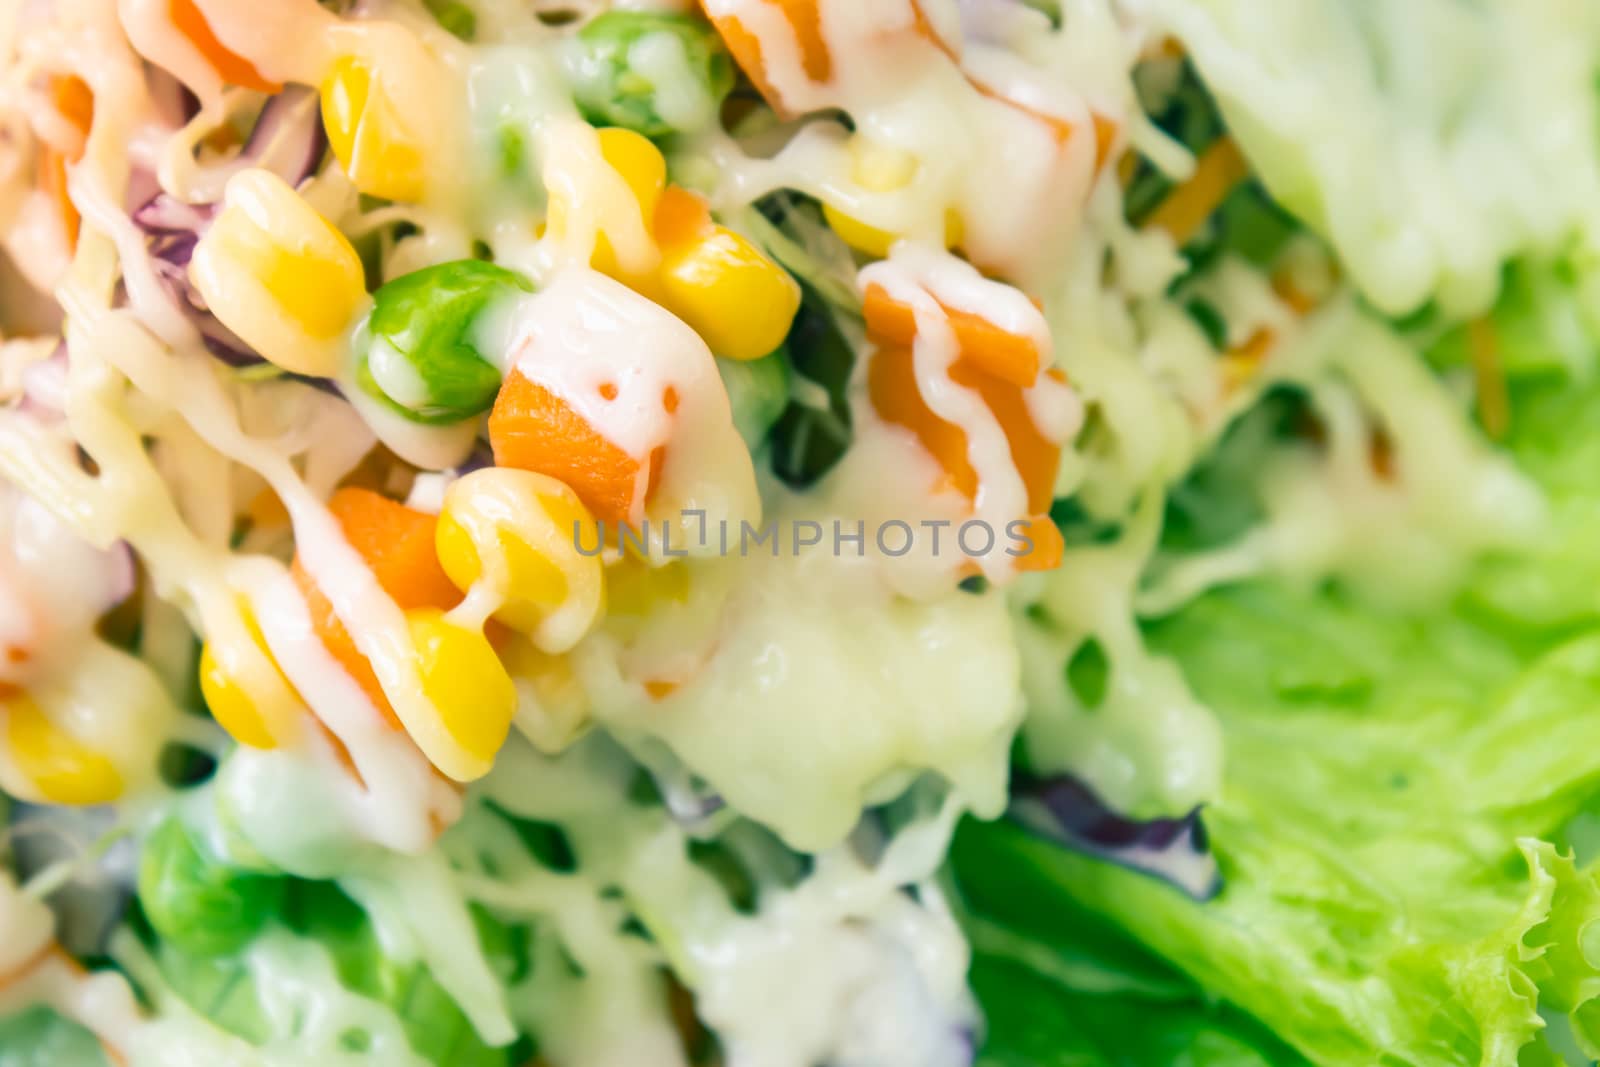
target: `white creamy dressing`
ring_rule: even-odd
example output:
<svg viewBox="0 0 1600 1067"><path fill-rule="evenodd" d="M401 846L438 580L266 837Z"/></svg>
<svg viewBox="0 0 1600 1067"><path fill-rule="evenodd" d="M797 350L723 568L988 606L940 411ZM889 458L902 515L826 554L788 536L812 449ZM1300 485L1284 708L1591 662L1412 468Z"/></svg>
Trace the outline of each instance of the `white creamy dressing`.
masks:
<svg viewBox="0 0 1600 1067"><path fill-rule="evenodd" d="M504 908L542 910L574 959L597 979L554 991L541 988L551 1058L565 1067L628 1067L641 1062L677 1067L684 1062L674 1043L657 1043L664 1004L640 986L643 961L622 950L598 906L603 888L618 885L695 992L699 1014L721 1034L729 1067L809 1067L822 1061L861 1067L940 1067L968 1062L966 1040L976 1018L965 985L968 951L933 879L962 806L951 797L898 832L884 853L869 864L847 843L820 853L814 875L791 889L762 878L762 907L755 915L738 914L716 881L686 856L687 835L659 810L623 803L627 770L603 742L589 741L553 761L513 744L485 784L487 795L510 813L562 824L582 862L576 871L564 876L530 864L513 837L485 819L464 821L456 861L490 856L506 878L462 878L466 892ZM606 990L609 1027L591 1026L598 1005L583 993ZM654 1057L640 1060L641 1047L616 1048L626 1035L654 1050Z"/></svg>
<svg viewBox="0 0 1600 1067"><path fill-rule="evenodd" d="M786 543L777 559L765 548L751 548L749 557L705 564L730 570L728 599L714 606L715 649L703 665L671 693L655 701L620 671L616 633L608 626L575 651L574 664L598 720L626 741L659 740L741 812L772 827L796 848L815 849L835 844L852 828L864 804L887 799L903 789L907 776L927 768L949 780L972 811L997 814L1004 803L1009 740L1021 713L1016 659L1001 599L960 593L924 604L894 596L874 579L872 560L832 557L827 547L794 556ZM667 609L646 624L663 635L694 633Z"/></svg>
<svg viewBox="0 0 1600 1067"><path fill-rule="evenodd" d="M725 149L716 152L719 206L748 202L772 188L787 187L809 193L879 230L939 242L952 215L962 222L962 245L974 261L1011 274L1028 274L1070 230L1096 174L1096 139L1089 101L1119 125L1128 100L1125 65L1109 76L1107 61L1040 67L1011 52L970 41L961 46L959 62L951 56L952 5L922 4L920 13L941 32L939 43L917 31L918 5L914 0L869 4L824 0L817 5L820 32L832 65L828 81L814 81L806 72L799 43L780 5L766 0L714 0L705 7L713 17L734 19L758 40L767 82L793 114L840 107L851 115L859 138L911 154L918 166L910 184L899 190L870 190L855 181L845 130L826 120L807 124L773 160L749 160ZM1124 52L1114 25L1097 15L1084 30L1120 57ZM1052 121L1071 129L1063 141Z"/></svg>

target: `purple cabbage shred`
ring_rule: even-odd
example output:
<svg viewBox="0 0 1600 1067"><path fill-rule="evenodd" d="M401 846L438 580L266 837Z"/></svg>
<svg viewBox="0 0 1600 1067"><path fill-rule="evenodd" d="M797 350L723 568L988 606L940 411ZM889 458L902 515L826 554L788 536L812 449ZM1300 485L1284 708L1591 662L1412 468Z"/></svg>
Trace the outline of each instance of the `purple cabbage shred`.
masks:
<svg viewBox="0 0 1600 1067"><path fill-rule="evenodd" d="M1217 861L1211 851L1198 806L1184 816L1137 820L1112 810L1083 782L1070 774L1039 778L1024 778L1014 784L1008 816L1030 830L1071 849L1160 878L1198 900L1208 900L1222 890L1222 883Z"/></svg>

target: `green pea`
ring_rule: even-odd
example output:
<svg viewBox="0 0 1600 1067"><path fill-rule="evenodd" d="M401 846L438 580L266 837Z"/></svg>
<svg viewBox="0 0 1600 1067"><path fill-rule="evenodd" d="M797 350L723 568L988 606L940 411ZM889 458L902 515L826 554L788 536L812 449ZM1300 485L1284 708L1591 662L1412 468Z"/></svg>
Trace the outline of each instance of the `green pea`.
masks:
<svg viewBox="0 0 1600 1067"><path fill-rule="evenodd" d="M363 351L355 375L362 390L413 421L430 424L458 422L490 408L501 383L501 369L477 349L476 329L483 313L499 300L534 290L530 282L519 274L484 261L468 259L444 263L401 276L378 288L366 327Z"/></svg>
<svg viewBox="0 0 1600 1067"><path fill-rule="evenodd" d="M717 366L729 397L735 428L753 451L761 444L788 404L790 373L786 349L781 348L757 360L745 361L718 359Z"/></svg>
<svg viewBox="0 0 1600 1067"><path fill-rule="evenodd" d="M195 840L177 817L169 817L145 842L138 878L138 895L143 911L156 933L186 951L201 955L220 955L234 951L250 941L269 918L281 909L283 880L240 869L216 857Z"/></svg>
<svg viewBox="0 0 1600 1067"><path fill-rule="evenodd" d="M0 1017L0 1067L62 1067L69 1064L78 1067L103 1067L107 1062L98 1040L87 1030L78 1024L65 1019L48 1006L36 1006L11 1015Z"/></svg>
<svg viewBox="0 0 1600 1067"><path fill-rule="evenodd" d="M572 40L566 66L576 102L588 120L598 126L623 126L651 138L702 129L714 123L721 102L734 85L733 63L712 27L701 18L683 15L629 11L609 11L586 24Z"/></svg>

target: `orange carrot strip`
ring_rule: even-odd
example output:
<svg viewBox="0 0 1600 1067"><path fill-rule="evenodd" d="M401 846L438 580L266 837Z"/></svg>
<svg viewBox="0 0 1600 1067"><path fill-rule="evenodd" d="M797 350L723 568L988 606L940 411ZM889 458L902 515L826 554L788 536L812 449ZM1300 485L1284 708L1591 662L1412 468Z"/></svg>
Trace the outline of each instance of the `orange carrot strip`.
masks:
<svg viewBox="0 0 1600 1067"><path fill-rule="evenodd" d="M74 127L85 139L93 122L94 102L92 91L82 79L74 75L52 77L50 81L52 103L56 111ZM75 162L82 156L82 146L69 154L69 162Z"/></svg>
<svg viewBox="0 0 1600 1067"><path fill-rule="evenodd" d="M593 428L560 397L513 369L506 377L487 422L490 440L497 465L535 471L555 477L569 485L597 519L614 524L636 521L633 509L636 480L643 474L652 484L647 484L646 496L659 473L661 454L651 456L648 471L641 472L640 463Z"/></svg>
<svg viewBox="0 0 1600 1067"><path fill-rule="evenodd" d="M1033 339L1006 331L988 319L974 313L940 304L956 337L963 359L1004 382L1024 388L1033 384L1039 374L1041 355ZM882 345L905 347L911 345L917 332L915 313L910 305L893 299L881 285L870 284L864 294L863 311L869 338Z"/></svg>
<svg viewBox="0 0 1600 1067"><path fill-rule="evenodd" d="M1051 570L1058 566L1063 558L1065 546L1062 534L1052 519L1047 514L1033 516L1028 519L1024 532L1032 544L1032 549L1025 554L1017 557L1017 569L1022 572L1033 572Z"/></svg>
<svg viewBox="0 0 1600 1067"><path fill-rule="evenodd" d="M1040 111L1007 96L968 75L968 82L981 95L1024 113L1046 125L1060 144L1065 145L1077 132L1079 127L1074 123L1063 118ZM1091 112L1091 122L1096 143L1095 170L1096 174L1103 167L1109 158L1119 128L1116 122L1097 113Z"/></svg>
<svg viewBox="0 0 1600 1067"><path fill-rule="evenodd" d="M51 148L43 146L39 154L38 184L51 199L62 227L68 250L75 250L81 227L81 216L69 196L65 156Z"/></svg>
<svg viewBox="0 0 1600 1067"><path fill-rule="evenodd" d="M910 347L892 346L878 349L868 367L868 394L877 413L887 422L909 428L945 472L946 483L971 501L976 498L979 478L968 457L968 436L962 428L941 418L928 407L919 390ZM1029 512L1044 513L1050 507L1061 448L1044 437L1033 423L1022 388L995 377L963 360L951 367L951 380L978 393L995 417L1007 437L1013 461L1027 490Z"/></svg>
<svg viewBox="0 0 1600 1067"><path fill-rule="evenodd" d="M462 597L439 563L434 545L435 516L406 507L368 489L342 488L333 495L328 506L350 544L364 560L385 592L404 610L426 607L450 610ZM305 597L314 629L324 644L395 728L401 727L373 669L329 601L296 556L292 566L293 577Z"/></svg>
<svg viewBox="0 0 1600 1067"><path fill-rule="evenodd" d="M74 75L51 77L50 94L53 107L80 134L80 142L70 150L62 151L50 145L41 146L38 161L38 183L53 202L65 236L68 249L75 250L81 227L81 217L69 194L66 167L81 158L93 118L94 102L92 92L83 80Z"/></svg>
<svg viewBox="0 0 1600 1067"><path fill-rule="evenodd" d="M169 17L178 31L190 40L226 83L264 92L275 93L283 88L282 84L267 79L247 60L232 51L220 42L194 0L168 0Z"/></svg>
<svg viewBox="0 0 1600 1067"><path fill-rule="evenodd" d="M812 82L825 83L833 76L833 58L822 33L819 7L815 0L762 0L777 7L793 33L804 73ZM736 16L706 13L736 62L771 106L783 116L792 117L792 112L785 107L780 94L767 78L761 39Z"/></svg>
<svg viewBox="0 0 1600 1067"><path fill-rule="evenodd" d="M1222 203L1235 186L1249 175L1248 164L1231 138L1224 136L1213 142L1200 156L1190 179L1170 192L1151 214L1145 227L1165 230L1180 248L1188 243Z"/></svg>

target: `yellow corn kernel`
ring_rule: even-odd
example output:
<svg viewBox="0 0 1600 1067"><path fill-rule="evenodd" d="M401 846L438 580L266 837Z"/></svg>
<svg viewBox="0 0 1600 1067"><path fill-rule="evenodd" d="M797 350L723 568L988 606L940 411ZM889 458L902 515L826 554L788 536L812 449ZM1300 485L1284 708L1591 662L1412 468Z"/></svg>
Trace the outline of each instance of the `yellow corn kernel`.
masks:
<svg viewBox="0 0 1600 1067"><path fill-rule="evenodd" d="M226 640L213 633L203 646L199 666L199 678L202 695L215 720L240 744L267 750L296 739L301 722L301 704L271 654L252 614L246 609L242 613L244 640Z"/></svg>
<svg viewBox="0 0 1600 1067"><path fill-rule="evenodd" d="M114 801L123 791L122 776L109 758L87 746L54 723L30 696L19 693L8 698L0 708L0 714L5 720L6 740L10 762L25 781L17 785L25 799L65 805L92 805Z"/></svg>
<svg viewBox="0 0 1600 1067"><path fill-rule="evenodd" d="M825 219L834 232L849 246L875 259L886 258L894 242L899 239L898 235L869 225L836 209L830 204L824 203L822 208Z"/></svg>
<svg viewBox="0 0 1600 1067"><path fill-rule="evenodd" d="M603 567L597 555L585 555L578 547L599 541L592 516L571 489L557 479L530 471L493 467L472 472L452 483L446 494L436 528L436 550L445 573L464 592L483 582L501 599L495 618L525 633L545 652L563 652L577 643L594 625L604 607Z"/></svg>
<svg viewBox="0 0 1600 1067"><path fill-rule="evenodd" d="M904 150L876 143L858 134L849 142L852 159L851 176L853 181L867 191L876 193L893 192L910 185L921 167L915 155ZM826 221L847 244L876 258L884 258L899 235L869 225L825 203L823 209Z"/></svg>
<svg viewBox="0 0 1600 1067"><path fill-rule="evenodd" d="M215 316L267 359L288 371L322 377L334 375L345 349L344 336L368 302L361 262L347 239L292 189L272 172L253 168L236 174L227 184L223 209L196 247L190 267L191 278Z"/></svg>
<svg viewBox="0 0 1600 1067"><path fill-rule="evenodd" d="M738 233L719 225L698 239L664 249L659 278L660 302L696 330L716 355L735 360L755 360L773 351L784 340L800 303L800 289L792 277Z"/></svg>
<svg viewBox="0 0 1600 1067"><path fill-rule="evenodd" d="M354 185L365 194L391 200L416 202L424 197L427 184L423 152L414 135L408 130L383 82L366 60L348 55L336 61L321 83L321 112L331 149Z"/></svg>
<svg viewBox="0 0 1600 1067"><path fill-rule="evenodd" d="M590 264L601 273L632 282L639 271L624 272L612 243L612 235L624 240L623 233L636 222L640 228L634 232L649 235L657 206L666 184L666 163L659 149L645 137L627 128L600 128L595 134L602 160L622 179L630 195L625 200L596 182L577 180L581 196L593 199L586 206L593 215L587 222L596 230ZM568 202L569 190L552 188L547 209L547 227L558 236L567 236L577 206ZM648 266L642 261L633 266Z"/></svg>
<svg viewBox="0 0 1600 1067"><path fill-rule="evenodd" d="M623 128L613 127L598 130L597 136L603 158L624 180L638 203L642 219L648 228L666 183L666 162L660 150L647 138L636 132Z"/></svg>
<svg viewBox="0 0 1600 1067"><path fill-rule="evenodd" d="M894 147L874 143L858 134L851 140L852 180L863 189L876 193L894 192L911 185L920 170L920 163L914 154ZM894 242L902 235L872 226L824 202L823 214L830 227L850 246L874 258L885 258ZM961 244L962 227L960 218L953 210L945 215L943 239L947 248Z"/></svg>
<svg viewBox="0 0 1600 1067"><path fill-rule="evenodd" d="M417 667L423 695L438 713L442 727L469 762L454 761L444 769L454 777L474 777L486 772L507 736L517 703L516 688L484 633L451 623L438 609L424 608L406 612L408 628L418 659ZM469 768L477 774L460 774Z"/></svg>

